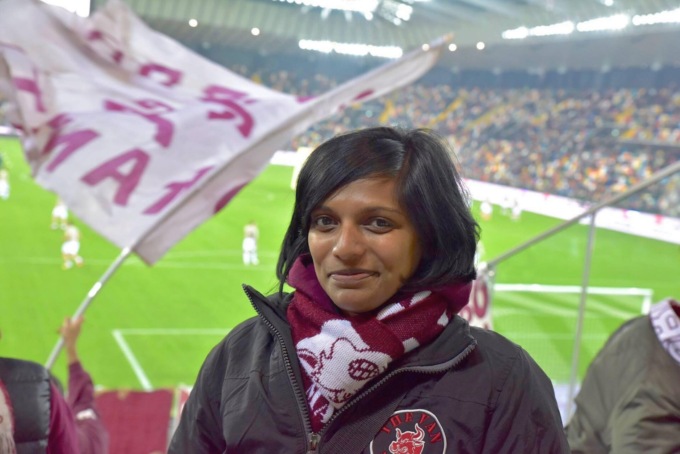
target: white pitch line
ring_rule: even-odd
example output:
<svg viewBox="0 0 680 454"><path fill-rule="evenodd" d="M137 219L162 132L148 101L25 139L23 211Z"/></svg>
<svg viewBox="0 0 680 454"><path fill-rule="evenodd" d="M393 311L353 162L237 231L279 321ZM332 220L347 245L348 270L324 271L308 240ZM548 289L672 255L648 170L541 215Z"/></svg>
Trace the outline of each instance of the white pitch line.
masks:
<svg viewBox="0 0 680 454"><path fill-rule="evenodd" d="M168 253L167 259L185 258L208 257L220 257L224 256L235 257L241 257L242 253L242 250L232 249L224 249L220 250L207 250L185 251L175 251ZM278 258L279 253L276 251L259 251L258 255L261 257L265 257Z"/></svg>
<svg viewBox="0 0 680 454"><path fill-rule="evenodd" d="M575 333L549 333L551 334L536 332L535 333L529 332L503 332L502 335L510 339L544 339L547 341L556 340L560 341L565 340L574 340L575 336ZM607 338L609 334L603 333L588 333L581 336L585 339L598 340L602 340Z"/></svg>
<svg viewBox="0 0 680 454"><path fill-rule="evenodd" d="M494 291L509 292L526 292L549 293L572 293L581 294L581 286L552 285L532 284L504 284L498 283L494 285ZM652 289L616 287L587 287L587 294L613 295L647 296L653 294Z"/></svg>
<svg viewBox="0 0 680 454"><path fill-rule="evenodd" d="M124 335L220 335L225 336L231 329L184 329L180 328L176 329L172 328L168 329L151 329L116 329L112 331L113 336L130 364L142 387L146 391L152 391L153 387L140 364L132 352L132 350L124 339Z"/></svg>
<svg viewBox="0 0 680 454"><path fill-rule="evenodd" d="M537 304L535 300L527 299L518 293L508 292L502 297L513 306L529 309L535 312L531 315L539 316L546 314L558 315L568 317L577 316L580 303L576 300L567 302L563 305ZM640 309L627 309L611 305L591 298L586 302L586 308L589 312L588 318L598 318L597 315L605 315L623 319L629 318L637 314ZM510 309L506 307L503 309Z"/></svg>
<svg viewBox="0 0 680 454"><path fill-rule="evenodd" d="M112 332L113 336L126 357L139 381L145 391L150 391L154 388L128 345L124 339L123 335L120 330L113 330Z"/></svg>
<svg viewBox="0 0 680 454"><path fill-rule="evenodd" d="M547 307L541 307L540 312L534 311L529 315L533 318L541 318L558 316L570 319L576 319L578 316L578 309L557 309L549 306ZM502 307L494 307L492 310L492 317L501 317L522 315L526 317L528 311L527 309ZM593 314L588 314L587 317L592 320L599 319L609 319L618 314L608 313L610 314L595 313ZM633 312L626 312L625 317L618 315L618 317L623 319L630 318L636 314Z"/></svg>
<svg viewBox="0 0 680 454"><path fill-rule="evenodd" d="M46 265L51 266L63 264L63 260L57 256L55 257L32 257L14 258L10 259L6 258L0 259L0 264L17 264L40 265ZM104 259L93 259L85 257L85 265L109 265L112 260Z"/></svg>
<svg viewBox="0 0 680 454"><path fill-rule="evenodd" d="M230 270L251 271L272 273L274 266L269 264L249 265L223 263L207 262L160 262L154 265L155 268L191 269L223 270ZM132 264L130 265L140 266L144 264L141 262Z"/></svg>
<svg viewBox="0 0 680 454"><path fill-rule="evenodd" d="M176 328L161 329L163 328L155 329L152 328L148 329L120 329L116 331L126 335L226 335L231 329L188 329Z"/></svg>
<svg viewBox="0 0 680 454"><path fill-rule="evenodd" d="M229 271L233 270L257 272L262 273L266 272L271 274L275 264L264 263L249 266L241 264L231 263L209 262L175 261L165 261L154 264L154 268L186 269L185 270L197 269L206 270ZM10 264L15 265L22 264L34 266L39 265L57 267L63 262L58 258L34 257L7 260L0 258L0 264ZM98 266L110 265L111 261L103 259L93 259L85 257L85 266L91 265ZM147 267L141 260L129 259L121 266L128 267Z"/></svg>

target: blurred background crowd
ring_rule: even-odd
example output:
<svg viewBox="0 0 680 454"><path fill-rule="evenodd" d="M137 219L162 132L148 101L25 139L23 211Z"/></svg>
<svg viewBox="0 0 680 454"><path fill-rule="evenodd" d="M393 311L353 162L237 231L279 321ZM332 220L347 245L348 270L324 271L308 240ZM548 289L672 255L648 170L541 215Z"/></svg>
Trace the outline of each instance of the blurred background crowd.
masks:
<svg viewBox="0 0 680 454"><path fill-rule="evenodd" d="M680 158L680 92L675 87L641 88L604 87L598 90L579 88L481 88L469 83L459 86L443 82L435 75L376 100L355 106L314 126L291 142L288 148L313 147L336 134L361 127L379 124L433 128L448 138L456 153L464 174L467 178L578 199L586 203L598 202L623 192ZM341 83L320 72L310 78L304 77L314 72L275 69L251 71L246 65L234 65L231 70L276 90L303 97L316 96ZM680 218L680 175L676 174L638 195L621 202L619 207Z"/></svg>

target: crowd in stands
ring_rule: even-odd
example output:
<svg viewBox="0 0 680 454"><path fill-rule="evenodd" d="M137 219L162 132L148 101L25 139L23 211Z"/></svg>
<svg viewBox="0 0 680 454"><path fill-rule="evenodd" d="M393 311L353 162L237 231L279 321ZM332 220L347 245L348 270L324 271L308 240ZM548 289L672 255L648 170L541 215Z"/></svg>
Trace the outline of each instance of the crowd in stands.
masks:
<svg viewBox="0 0 680 454"><path fill-rule="evenodd" d="M621 89L606 91L569 91L563 90L454 88L449 85L414 84L377 100L353 108L313 127L290 145L294 148L301 146L313 147L334 134L359 127L385 123L407 127L424 126L432 128L449 138L457 154L464 173L468 178L580 199L587 203L599 202L622 193L669 165L680 160L680 92L668 89ZM671 216L680 217L680 175L677 174L622 202L619 207ZM278 85L284 91L296 94L294 86ZM291 77L278 75L276 80L292 81Z"/></svg>
<svg viewBox="0 0 680 454"><path fill-rule="evenodd" d="M458 88L449 84L420 82L396 91L377 100L358 105L314 126L287 145L293 150L303 146L312 148L336 134L361 127L384 124L412 127L430 127L449 138L458 156L464 174L467 178L575 198L592 203L620 194L666 166L680 160L680 91L671 88L649 89L622 88L605 90L525 89L502 89ZM303 72L278 70L251 72L246 65L237 65L232 70L276 90L304 97L319 95L337 85L337 81L320 73L306 79ZM680 218L680 175L677 174L622 202L620 207Z"/></svg>

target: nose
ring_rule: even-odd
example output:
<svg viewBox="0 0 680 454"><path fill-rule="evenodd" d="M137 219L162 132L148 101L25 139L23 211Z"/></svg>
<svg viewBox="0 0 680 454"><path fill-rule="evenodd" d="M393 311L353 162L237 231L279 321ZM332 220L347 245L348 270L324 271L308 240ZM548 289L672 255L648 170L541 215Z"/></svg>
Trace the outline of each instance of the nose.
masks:
<svg viewBox="0 0 680 454"><path fill-rule="evenodd" d="M337 236L332 250L334 255L339 259L346 262L350 262L359 258L360 258L365 250L362 233L359 226L343 224L337 231Z"/></svg>

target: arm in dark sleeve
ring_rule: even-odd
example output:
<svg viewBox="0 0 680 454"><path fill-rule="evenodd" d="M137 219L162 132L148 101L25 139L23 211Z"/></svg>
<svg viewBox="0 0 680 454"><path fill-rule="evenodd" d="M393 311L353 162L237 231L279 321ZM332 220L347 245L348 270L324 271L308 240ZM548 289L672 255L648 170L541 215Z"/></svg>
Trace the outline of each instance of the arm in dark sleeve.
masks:
<svg viewBox="0 0 680 454"><path fill-rule="evenodd" d="M91 377L83 368L80 362L69 363L69 384L68 403L73 411L76 423L76 428L81 454L106 454L108 451L108 435L95 405L94 392L94 386Z"/></svg>
<svg viewBox="0 0 680 454"><path fill-rule="evenodd" d="M68 394L67 401L73 410L74 414L94 407L94 386L90 376L83 368L80 362L70 363L68 367L69 371Z"/></svg>
<svg viewBox="0 0 680 454"><path fill-rule="evenodd" d="M182 411L180 422L173 436L167 454L206 454L226 452L226 444L222 433L221 400L222 385L226 363L226 345L222 343L214 348L208 356L202 366L194 386Z"/></svg>
<svg viewBox="0 0 680 454"><path fill-rule="evenodd" d="M547 376L526 352L518 346L518 355L503 384L496 404L494 408L483 451L490 454L515 453L555 454L570 453L563 427L552 384Z"/></svg>
<svg viewBox="0 0 680 454"><path fill-rule="evenodd" d="M79 454L78 438L76 432L75 421L74 416L68 404L54 384L50 383L50 426L47 450L47 454L59 454L66 453Z"/></svg>

